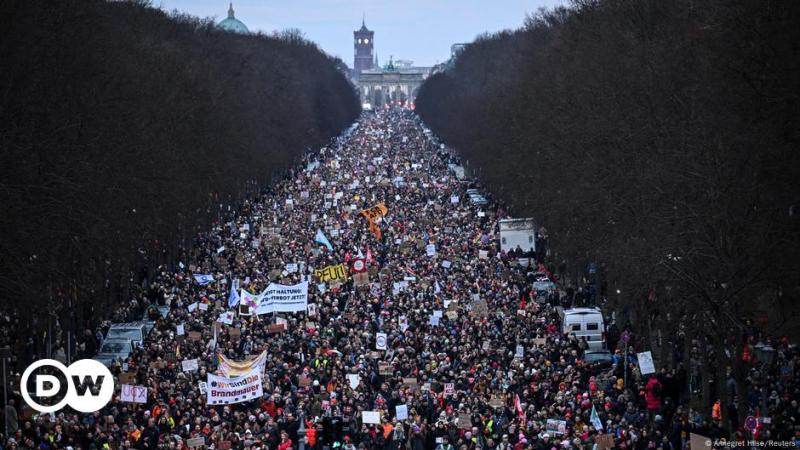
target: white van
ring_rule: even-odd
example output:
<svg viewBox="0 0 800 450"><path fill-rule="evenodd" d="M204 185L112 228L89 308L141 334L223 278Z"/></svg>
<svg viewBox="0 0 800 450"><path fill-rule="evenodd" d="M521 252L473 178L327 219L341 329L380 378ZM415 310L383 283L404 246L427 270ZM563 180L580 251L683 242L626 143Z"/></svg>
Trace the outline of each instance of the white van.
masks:
<svg viewBox="0 0 800 450"><path fill-rule="evenodd" d="M599 308L576 308L564 310L563 308L557 308L560 319L561 329L563 333L574 333L579 339L585 337L589 345L589 350L601 350L605 348L605 329L602 312Z"/></svg>

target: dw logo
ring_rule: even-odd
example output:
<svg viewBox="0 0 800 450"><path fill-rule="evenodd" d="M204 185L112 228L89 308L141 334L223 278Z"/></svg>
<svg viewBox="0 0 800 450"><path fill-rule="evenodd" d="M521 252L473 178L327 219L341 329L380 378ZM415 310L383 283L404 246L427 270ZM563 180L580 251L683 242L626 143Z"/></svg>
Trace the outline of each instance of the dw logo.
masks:
<svg viewBox="0 0 800 450"><path fill-rule="evenodd" d="M67 405L80 412L92 412L100 410L111 400L114 390L113 374L102 363L89 359L84 359L76 361L68 367L58 361L50 359L43 359L33 363L22 373L20 390L23 398L30 407L42 413L47 413L57 411ZM33 378L33 383L35 387L33 394L39 401L34 400L29 390L29 378ZM62 379L66 379L66 388L65 393L59 375L59 371ZM64 395L61 400L55 401L60 395Z"/></svg>

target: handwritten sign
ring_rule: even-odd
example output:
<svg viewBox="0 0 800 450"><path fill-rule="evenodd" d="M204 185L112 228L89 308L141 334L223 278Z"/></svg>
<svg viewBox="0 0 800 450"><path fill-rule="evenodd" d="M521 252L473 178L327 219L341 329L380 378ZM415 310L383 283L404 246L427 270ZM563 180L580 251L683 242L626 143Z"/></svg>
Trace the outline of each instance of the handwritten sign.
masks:
<svg viewBox="0 0 800 450"><path fill-rule="evenodd" d="M121 401L125 402L138 403L147 403L147 393L148 389L144 386L125 384L121 384Z"/></svg>

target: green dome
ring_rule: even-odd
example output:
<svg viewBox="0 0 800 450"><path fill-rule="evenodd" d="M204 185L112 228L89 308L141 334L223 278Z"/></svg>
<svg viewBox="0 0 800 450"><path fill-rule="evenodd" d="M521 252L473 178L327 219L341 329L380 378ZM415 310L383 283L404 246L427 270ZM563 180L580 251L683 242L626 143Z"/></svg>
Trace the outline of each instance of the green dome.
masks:
<svg viewBox="0 0 800 450"><path fill-rule="evenodd" d="M232 2L229 7L228 14L227 18L218 23L218 27L226 31L243 34L249 33L249 31L245 24L235 18Z"/></svg>

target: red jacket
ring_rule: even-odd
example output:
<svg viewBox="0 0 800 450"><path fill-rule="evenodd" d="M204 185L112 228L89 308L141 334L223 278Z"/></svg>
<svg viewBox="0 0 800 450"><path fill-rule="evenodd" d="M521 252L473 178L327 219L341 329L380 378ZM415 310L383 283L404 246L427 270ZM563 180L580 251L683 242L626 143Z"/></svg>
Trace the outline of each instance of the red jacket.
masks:
<svg viewBox="0 0 800 450"><path fill-rule="evenodd" d="M648 410L653 411L658 410L661 405L661 384L656 377L651 377L648 382L645 388L645 398ZM659 391L657 395L653 392L656 390Z"/></svg>

